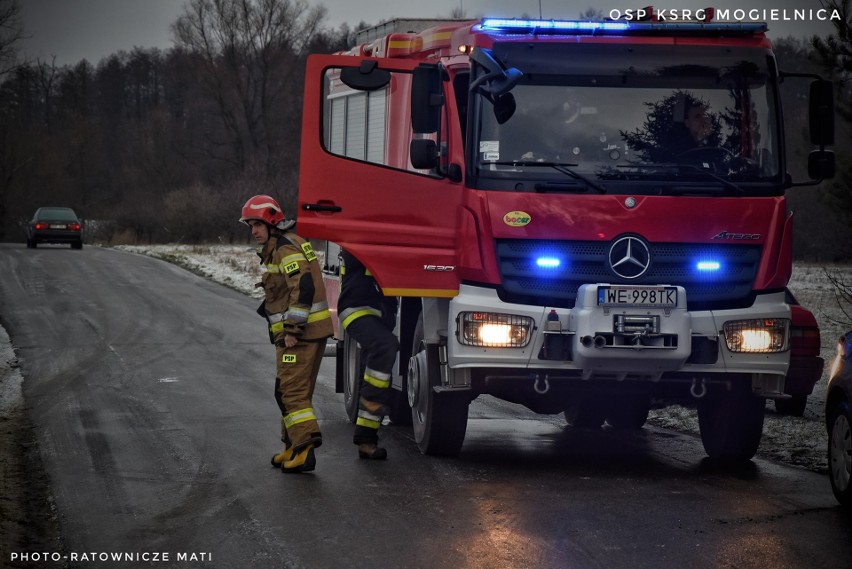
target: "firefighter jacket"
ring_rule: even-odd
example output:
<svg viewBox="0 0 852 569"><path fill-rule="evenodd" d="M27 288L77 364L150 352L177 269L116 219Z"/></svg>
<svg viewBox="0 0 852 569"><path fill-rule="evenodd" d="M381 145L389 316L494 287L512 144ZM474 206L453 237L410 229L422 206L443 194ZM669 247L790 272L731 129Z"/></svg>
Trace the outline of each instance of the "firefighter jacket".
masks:
<svg viewBox="0 0 852 569"><path fill-rule="evenodd" d="M394 329L397 307L397 299L393 297L385 297L370 271L355 257L346 251L342 250L340 263L341 289L338 301L338 314L341 327L345 329L353 321L361 316L370 315L376 316L383 320L390 329Z"/></svg>
<svg viewBox="0 0 852 569"><path fill-rule="evenodd" d="M318 262L310 244L299 236L291 232L283 233L272 229L269 241L257 251L265 268L261 283L265 296L258 313L265 317L269 324L270 341L276 344L284 341L284 336L290 334L302 340L315 340L329 337L334 333Z"/></svg>

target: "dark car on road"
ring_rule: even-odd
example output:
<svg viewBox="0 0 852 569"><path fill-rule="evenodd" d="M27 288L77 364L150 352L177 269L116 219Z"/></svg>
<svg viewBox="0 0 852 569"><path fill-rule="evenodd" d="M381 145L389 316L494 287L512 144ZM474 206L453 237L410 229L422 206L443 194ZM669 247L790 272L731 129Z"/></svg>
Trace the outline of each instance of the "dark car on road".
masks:
<svg viewBox="0 0 852 569"><path fill-rule="evenodd" d="M27 248L34 248L40 243L51 243L70 244L72 248L81 249L83 244L82 237L82 223L73 210L65 207L42 207L37 210L27 226Z"/></svg>
<svg viewBox="0 0 852 569"><path fill-rule="evenodd" d="M790 364L785 382L785 394L790 395L790 399L775 399L775 406L778 413L795 416L802 416L805 410L808 396L812 393L814 386L820 379L822 375L824 363L820 355L820 333L816 319L811 312L799 304L789 289L786 293L786 301L791 307L791 353Z"/></svg>
<svg viewBox="0 0 852 569"><path fill-rule="evenodd" d="M852 347L852 330L839 338L836 347L837 353L830 372L829 384L826 391L825 414L828 433L828 464L830 481L834 493L839 502L852 510L852 408Z"/></svg>

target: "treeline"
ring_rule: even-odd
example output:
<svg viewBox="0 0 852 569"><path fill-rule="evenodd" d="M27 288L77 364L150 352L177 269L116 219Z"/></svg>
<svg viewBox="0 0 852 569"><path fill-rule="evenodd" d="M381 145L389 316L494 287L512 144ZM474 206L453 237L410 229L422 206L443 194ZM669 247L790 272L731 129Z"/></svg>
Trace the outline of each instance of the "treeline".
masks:
<svg viewBox="0 0 852 569"><path fill-rule="evenodd" d="M300 1L262 0L256 2L192 0L172 28L177 45L167 50L139 48L110 55L94 65L84 60L72 66L58 66L48 60L22 65L6 74L0 88L0 240L23 240L23 226L39 205L69 205L88 221L89 237L109 242L190 242L243 239L246 235L235 221L243 201L257 192L275 195L293 211L297 187L304 65L308 53L343 50L350 42L348 25L332 32L323 27L325 11Z"/></svg>

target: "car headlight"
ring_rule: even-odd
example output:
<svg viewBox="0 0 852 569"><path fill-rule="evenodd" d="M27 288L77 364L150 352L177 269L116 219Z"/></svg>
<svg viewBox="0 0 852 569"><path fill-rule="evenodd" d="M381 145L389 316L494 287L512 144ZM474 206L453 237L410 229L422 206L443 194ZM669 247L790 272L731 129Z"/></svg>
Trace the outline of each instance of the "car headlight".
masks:
<svg viewBox="0 0 852 569"><path fill-rule="evenodd" d="M788 349L789 325L789 319L756 319L748 320L729 321L724 324L724 333L727 346L731 352L746 353L775 353L784 351Z"/></svg>
<svg viewBox="0 0 852 569"><path fill-rule="evenodd" d="M461 312L458 317L458 328L457 335L459 342L466 345L488 347L525 347L529 342L531 336L530 332L533 326L533 319L529 317L508 314L473 312Z"/></svg>

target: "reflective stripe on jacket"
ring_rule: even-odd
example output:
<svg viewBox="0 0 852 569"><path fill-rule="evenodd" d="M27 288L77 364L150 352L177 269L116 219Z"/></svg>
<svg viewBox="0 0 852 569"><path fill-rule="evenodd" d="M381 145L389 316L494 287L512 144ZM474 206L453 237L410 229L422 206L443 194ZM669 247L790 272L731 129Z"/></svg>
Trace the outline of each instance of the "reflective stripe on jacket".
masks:
<svg viewBox="0 0 852 569"><path fill-rule="evenodd" d="M341 327L345 329L349 325L356 319L366 315L376 316L384 320L392 330L397 308L397 299L390 297L385 297L370 271L354 256L346 250L342 250L340 267L341 281L341 289L337 307Z"/></svg>
<svg viewBox="0 0 852 569"><path fill-rule="evenodd" d="M325 338L332 335L333 331L319 265L310 243L293 233L284 234L272 230L269 240L258 253L266 270L261 283L265 294L263 308L268 321L272 343L283 341L285 335L290 334L306 340Z"/></svg>

